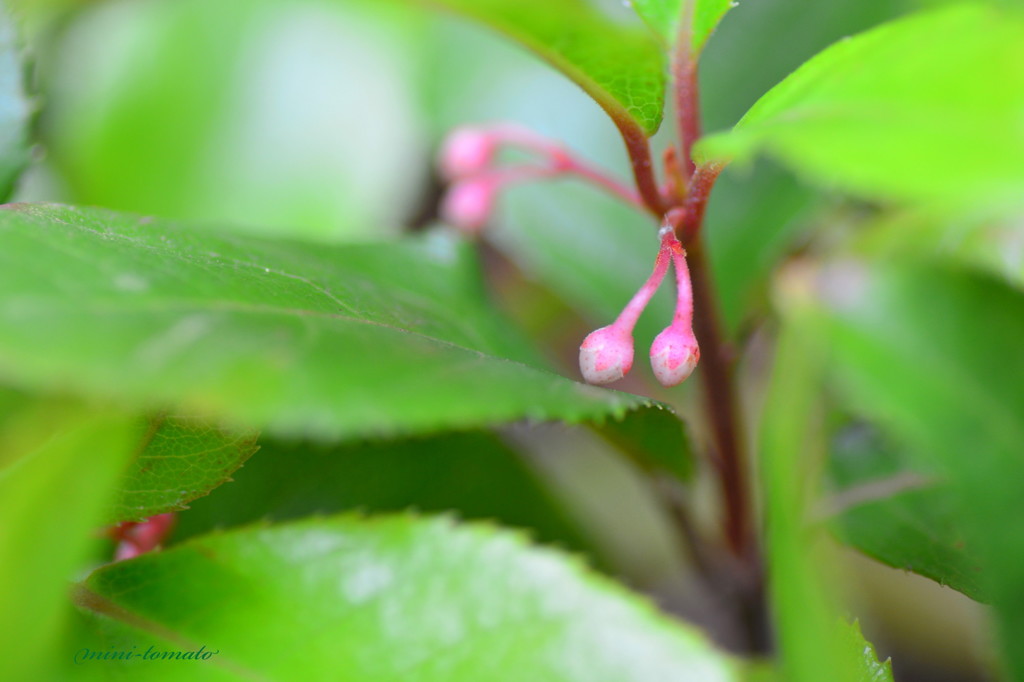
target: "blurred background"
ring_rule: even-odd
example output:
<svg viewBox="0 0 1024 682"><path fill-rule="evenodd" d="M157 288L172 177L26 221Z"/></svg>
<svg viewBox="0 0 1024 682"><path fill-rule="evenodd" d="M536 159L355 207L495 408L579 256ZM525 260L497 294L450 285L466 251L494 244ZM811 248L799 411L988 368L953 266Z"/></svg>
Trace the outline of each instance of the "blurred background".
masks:
<svg viewBox="0 0 1024 682"><path fill-rule="evenodd" d="M14 200L87 204L303 240L346 242L392 238L406 231L446 229L436 219L442 188L432 162L444 133L456 125L500 120L519 122L560 141L622 179L629 175L623 145L605 114L566 78L486 29L401 2L338 0L6 0L24 27L38 144ZM268 442L234 480L181 514L175 539L265 516L286 518L346 508L447 510L531 529L537 539L588 555L592 564L653 596L664 608L698 621L727 645L731 636L715 615L721 606L698 588L691 559L638 471L587 429L549 426L390 443L357 443L328 451L314 444ZM587 332L610 321L651 267L654 246L648 219L587 187L561 180L507 192L481 251L496 301L530 334L562 373L576 377L576 347ZM773 271L793 254L826 250L887 216L885 210L807 187L776 166L763 163L722 176L709 209L707 233L717 287L737 355L748 415L757 414L770 358L769 290ZM701 64L705 128L711 132L731 126L757 98L808 57L833 41L916 8L912 0L744 0L727 17L707 48ZM883 657L892 655L897 680L986 680L989 639L983 608L958 593L845 550L841 551L848 604ZM674 403L685 417L698 410L692 385L668 393L639 371L619 388ZM714 529L713 483L699 470L687 494L702 529ZM637 329L637 338L652 338L672 312L669 292L663 291ZM623 2L598 3L617 21L635 21ZM670 143L670 125L654 145ZM700 443L699 419L689 419Z"/></svg>

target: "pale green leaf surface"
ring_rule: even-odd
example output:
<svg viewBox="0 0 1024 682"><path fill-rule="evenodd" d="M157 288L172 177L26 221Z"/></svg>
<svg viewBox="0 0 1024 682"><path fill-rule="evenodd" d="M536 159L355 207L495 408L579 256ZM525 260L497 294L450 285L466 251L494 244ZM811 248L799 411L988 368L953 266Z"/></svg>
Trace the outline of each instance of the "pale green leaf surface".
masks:
<svg viewBox="0 0 1024 682"><path fill-rule="evenodd" d="M690 46L692 54L699 54L707 40L725 14L733 5L732 0L631 0L635 10L654 31L671 47L677 40L679 24L684 12L690 12Z"/></svg>
<svg viewBox="0 0 1024 682"><path fill-rule="evenodd" d="M188 502L205 495L226 481L258 448L256 444L257 433L252 431L231 431L198 418L179 415L166 415L152 420L142 437L138 456L133 460L119 486L114 504L109 514L109 521L139 521L156 514L187 509Z"/></svg>
<svg viewBox="0 0 1024 682"><path fill-rule="evenodd" d="M616 23L583 0L401 0L446 9L484 23L525 46L571 78L607 112L620 128L636 128L649 136L658 130L662 119L665 91L665 59L655 39L643 30Z"/></svg>
<svg viewBox="0 0 1024 682"><path fill-rule="evenodd" d="M172 639L180 646L220 651L212 663L235 670L239 678L318 679L328 670L335 680L442 680L449 682L488 680L585 680L589 682L641 680L720 681L735 679L733 666L698 633L661 615L609 581L587 574L577 563L549 550L531 549L519 537L480 526L457 528L445 519L423 520L400 516L365 519L343 516L273 527L255 528L196 539L171 549L100 569L87 580L78 602L97 611Z"/></svg>
<svg viewBox="0 0 1024 682"><path fill-rule="evenodd" d="M711 136L698 144L701 157L743 160L762 152L775 157L812 179L872 198L929 203L957 210L970 208L993 213L1020 209L1024 195L1024 85L1024 16L982 4L967 4L909 16L838 43L818 54L758 101L732 131Z"/></svg>
<svg viewBox="0 0 1024 682"><path fill-rule="evenodd" d="M1018 607L1024 597L1024 532L1024 511L1020 504L1022 457L1021 445L1024 441L1024 372L1019 341L1024 335L1024 295L1001 282L953 269L922 266L864 266L850 264L832 267L821 274L820 333L832 350L842 386L856 406L917 452L930 455L948 479L968 545L976 548L982 588L993 605L997 629L1005 645L1006 661L1014 679L1024 679L1024 654L1017 645L1024 633L1024 615Z"/></svg>
<svg viewBox="0 0 1024 682"><path fill-rule="evenodd" d="M494 311L481 289L476 266L466 246L444 238L408 243L394 242L344 247L324 247L191 230L177 225L98 210L45 205L19 205L0 212L0 302L0 376L14 384L33 388L62 387L133 401L157 408L175 404L190 413L212 414L281 432L339 436L439 430L527 419L600 420L651 403L645 399L576 383L533 366L538 360Z"/></svg>
<svg viewBox="0 0 1024 682"><path fill-rule="evenodd" d="M67 587L88 551L90 536L105 520L106 504L135 446L135 420L70 403L42 400L7 418L0 436L0 609L3 616L3 631L0 643L4 679L19 680L49 679L48 672L56 663L51 650L65 624Z"/></svg>

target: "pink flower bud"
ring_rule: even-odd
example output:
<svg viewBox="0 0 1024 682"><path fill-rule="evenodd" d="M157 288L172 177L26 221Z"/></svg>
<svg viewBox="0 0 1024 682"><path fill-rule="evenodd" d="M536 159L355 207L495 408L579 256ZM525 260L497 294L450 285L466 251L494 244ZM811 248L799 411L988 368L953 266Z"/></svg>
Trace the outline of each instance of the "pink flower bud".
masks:
<svg viewBox="0 0 1024 682"><path fill-rule="evenodd" d="M650 350L650 356L653 372L660 383L667 387L675 386L685 380L694 370L698 362L700 353L696 338L688 326L672 324L661 332L655 339Z"/></svg>
<svg viewBox="0 0 1024 682"><path fill-rule="evenodd" d="M479 232L488 220L493 209L497 187L497 183L491 178L486 177L459 181L452 185L445 196L441 208L441 216L444 221L465 232L474 234Z"/></svg>
<svg viewBox="0 0 1024 682"><path fill-rule="evenodd" d="M581 373L587 382L593 384L605 384L621 379L630 370L633 360L633 339L631 333L613 324L596 330L587 336L581 345L579 358Z"/></svg>
<svg viewBox="0 0 1024 682"><path fill-rule="evenodd" d="M449 179L460 179L486 171L491 164L496 151L498 141L493 133L471 128L460 128L451 133L447 138L441 150L439 165L444 176Z"/></svg>

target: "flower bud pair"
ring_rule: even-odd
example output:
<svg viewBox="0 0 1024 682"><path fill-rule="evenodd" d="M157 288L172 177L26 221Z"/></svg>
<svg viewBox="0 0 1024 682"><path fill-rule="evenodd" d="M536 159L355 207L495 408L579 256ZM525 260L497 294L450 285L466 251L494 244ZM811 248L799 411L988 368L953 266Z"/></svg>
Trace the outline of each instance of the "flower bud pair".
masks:
<svg viewBox="0 0 1024 682"><path fill-rule="evenodd" d="M580 369L587 383L600 384L613 382L625 376L632 367L634 351L633 330L640 314L649 302L664 278L670 258L675 268L677 279L677 295L676 310L672 323L655 338L650 350L650 359L653 372L660 383L667 387L679 384L692 373L699 359L699 347L692 330L692 289L684 252L670 227L662 229L662 242L652 275L636 294L613 324L596 330L586 337L580 348Z"/></svg>

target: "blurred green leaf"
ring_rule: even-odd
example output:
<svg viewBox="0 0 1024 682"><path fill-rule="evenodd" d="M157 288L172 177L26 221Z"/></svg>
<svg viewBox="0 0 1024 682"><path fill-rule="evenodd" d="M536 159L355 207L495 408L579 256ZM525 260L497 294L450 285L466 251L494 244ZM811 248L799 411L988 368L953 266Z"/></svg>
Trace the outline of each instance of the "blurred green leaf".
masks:
<svg viewBox="0 0 1024 682"><path fill-rule="evenodd" d="M65 624L67 584L88 552L89 534L104 523L106 506L134 446L136 432L134 420L75 404L48 400L35 402L7 418L0 436L0 610L4 615L3 635L0 639L0 655L4 660L4 676L13 680L50 679L48 672L57 664L51 650Z"/></svg>
<svg viewBox="0 0 1024 682"><path fill-rule="evenodd" d="M217 528L236 526L266 518L277 521L358 509L373 512L401 511L412 508L426 512L453 512L468 519L493 519L502 524L531 530L541 542L558 544L575 551L592 553L593 548L575 522L516 450L492 433L474 432L405 440L371 441L334 445L264 439L259 454L250 460L236 475L233 485L221 487L208 497L195 501L187 512L180 515L174 536L185 539Z"/></svg>
<svg viewBox="0 0 1024 682"><path fill-rule="evenodd" d="M649 136L658 130L663 116L666 61L655 39L645 31L615 22L583 0L401 0L449 10L485 24L517 41L572 79L603 108L621 129L634 129Z"/></svg>
<svg viewBox="0 0 1024 682"><path fill-rule="evenodd" d="M830 477L836 488L833 500L841 505L835 518L836 530L843 541L875 559L895 568L914 572L957 590L976 600L983 600L980 570L975 554L969 551L953 492L932 473L924 473L916 460L902 455L870 428L860 425L845 429L833 441L829 466Z"/></svg>
<svg viewBox="0 0 1024 682"><path fill-rule="evenodd" d="M811 190L801 185L790 175L772 164L758 162L749 174L727 171L718 179L708 207L708 219L705 227L712 270L724 320L734 333L757 312L766 312L769 278L776 265L793 249L793 242L813 225L814 212L823 203Z"/></svg>
<svg viewBox="0 0 1024 682"><path fill-rule="evenodd" d="M548 550L530 549L519 537L480 526L456 528L447 520L419 520L402 516L365 519L342 516L275 527L251 529L196 539L164 551L95 571L80 591L78 602L98 612L175 638L173 648L218 650L210 662L240 675L316 679L328 671L337 680L398 679L413 676L421 680L616 680L692 679L707 682L735 679L733 665L694 630L672 622L609 581L587 574L578 564ZM131 661L141 676L151 663Z"/></svg>
<svg viewBox="0 0 1024 682"><path fill-rule="evenodd" d="M808 342L803 320L802 300L783 302L792 309L784 312L785 319L777 344L770 385L761 422L759 458L762 490L765 502L765 541L770 596L780 656L781 677L788 682L819 682L825 679L847 682L857 681L857 661L843 646L835 624L835 605L823 578L820 533L817 527L808 528L809 510L817 494L815 473L822 444L815 438L819 380L823 369L820 349Z"/></svg>
<svg viewBox="0 0 1024 682"><path fill-rule="evenodd" d="M4 201L11 195L18 177L29 161L29 141L28 128L32 107L26 95L23 82L23 68L18 37L9 10L6 6L0 6L0 201Z"/></svg>
<svg viewBox="0 0 1024 682"><path fill-rule="evenodd" d="M200 418L169 414L153 419L144 432L137 457L133 460L120 484L114 505L108 517L110 521L139 521L156 514L187 509L187 503L206 494L226 481L258 448L256 441L258 433L251 431L229 431Z"/></svg>
<svg viewBox="0 0 1024 682"><path fill-rule="evenodd" d="M668 45L673 45L677 40L679 24L685 11L691 15L685 19L690 23L689 35L692 53L699 54L707 40L724 15L733 5L732 0L630 0L637 12Z"/></svg>
<svg viewBox="0 0 1024 682"><path fill-rule="evenodd" d="M485 295L469 247L438 234L434 240L328 247L225 235L100 210L46 205L16 205L0 212L0 270L0 375L19 386L68 388L139 403L158 410L174 404L189 413L210 414L283 433L346 436L419 432L487 425L522 419L600 420L651 404L647 399L579 384L535 367L536 356L498 316Z"/></svg>
<svg viewBox="0 0 1024 682"><path fill-rule="evenodd" d="M927 202L955 209L971 208L993 213L1020 209L1024 183L1024 131L1018 123L1024 110L1024 20L1018 12L1004 11L982 4L967 4L919 14L888 24L826 49L765 95L730 132L706 138L699 146L703 157L746 159L763 150L812 178L876 198Z"/></svg>
<svg viewBox="0 0 1024 682"><path fill-rule="evenodd" d="M926 257L972 267L995 274L1018 288L1024 288L1024 228L1018 218L990 219L974 216L952 216L925 211L906 210L884 213L855 234L851 243L844 246L848 252L871 259L899 260Z"/></svg>
<svg viewBox="0 0 1024 682"><path fill-rule="evenodd" d="M1024 652L1016 645L1024 634L1024 509L1019 502L1024 461L1024 364L1020 360L1020 339L1024 338L1024 294L1000 282L954 269L912 264L866 266L849 263L828 268L819 276L819 335L830 346L842 384L854 405L916 451L929 454L947 478L968 545L976 549L983 571L978 575L985 595L991 600L1012 679L1024 679Z"/></svg>
<svg viewBox="0 0 1024 682"><path fill-rule="evenodd" d="M44 65L47 106L42 128L49 154L73 202L182 219L240 225L254 231L337 241L392 234L412 209L427 150L413 95L413 59L408 17L381 17L381 9L368 2L249 0L176 0L153 2L98 3L77 13L65 26Z"/></svg>

